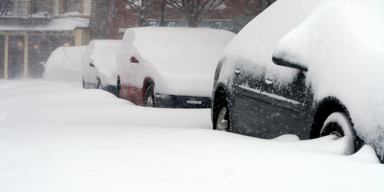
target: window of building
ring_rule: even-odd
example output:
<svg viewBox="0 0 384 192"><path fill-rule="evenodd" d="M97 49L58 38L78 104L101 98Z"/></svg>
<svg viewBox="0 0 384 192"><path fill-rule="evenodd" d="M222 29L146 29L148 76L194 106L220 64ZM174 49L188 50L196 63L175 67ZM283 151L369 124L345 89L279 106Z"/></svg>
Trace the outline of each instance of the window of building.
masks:
<svg viewBox="0 0 384 192"><path fill-rule="evenodd" d="M76 12L80 12L80 0L64 0L63 3L63 12L65 13Z"/></svg>

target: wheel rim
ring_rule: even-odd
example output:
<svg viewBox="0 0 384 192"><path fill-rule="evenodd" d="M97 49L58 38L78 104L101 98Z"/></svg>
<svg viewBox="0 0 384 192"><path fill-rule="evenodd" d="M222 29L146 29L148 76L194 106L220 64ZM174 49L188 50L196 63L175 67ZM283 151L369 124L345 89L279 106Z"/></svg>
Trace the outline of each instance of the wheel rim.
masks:
<svg viewBox="0 0 384 192"><path fill-rule="evenodd" d="M320 136L332 135L336 136L340 138L344 137L344 135L343 128L338 124L340 123L336 122L331 121L333 122L328 122L321 131Z"/></svg>
<svg viewBox="0 0 384 192"><path fill-rule="evenodd" d="M228 111L226 107L222 107L220 110L219 114L218 115L216 126L216 130L225 131L228 129L228 120L225 119L226 116Z"/></svg>
<svg viewBox="0 0 384 192"><path fill-rule="evenodd" d="M355 148L354 133L352 127L352 125L349 119L346 115L346 114L339 112L335 112L328 116L324 123L324 125L321 131L320 132L320 137L329 135L333 135L340 139L344 142L344 154L349 155L354 153L355 152Z"/></svg>
<svg viewBox="0 0 384 192"><path fill-rule="evenodd" d="M146 107L153 107L153 100L152 96L148 96L150 97L147 97L146 103Z"/></svg>
<svg viewBox="0 0 384 192"><path fill-rule="evenodd" d="M329 134L332 135L336 136L340 138L344 136L339 132L337 131L334 131Z"/></svg>

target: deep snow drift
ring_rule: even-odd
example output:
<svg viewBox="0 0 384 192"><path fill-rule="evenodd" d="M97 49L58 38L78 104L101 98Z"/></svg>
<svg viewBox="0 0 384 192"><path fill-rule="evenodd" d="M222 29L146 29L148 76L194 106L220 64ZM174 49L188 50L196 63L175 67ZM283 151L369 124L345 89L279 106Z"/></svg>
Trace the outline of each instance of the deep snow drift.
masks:
<svg viewBox="0 0 384 192"><path fill-rule="evenodd" d="M209 109L163 109L138 107L127 101L119 99L107 92L99 90L83 90L80 82L52 82L39 80L9 81L0 79L0 191L157 191L282 191L375 191L382 192L384 188L384 165L378 163L378 159L371 147L366 146L352 156L343 156L345 141L331 136L314 140L300 141L296 135L284 135L273 140L266 140L211 130L210 115Z"/></svg>

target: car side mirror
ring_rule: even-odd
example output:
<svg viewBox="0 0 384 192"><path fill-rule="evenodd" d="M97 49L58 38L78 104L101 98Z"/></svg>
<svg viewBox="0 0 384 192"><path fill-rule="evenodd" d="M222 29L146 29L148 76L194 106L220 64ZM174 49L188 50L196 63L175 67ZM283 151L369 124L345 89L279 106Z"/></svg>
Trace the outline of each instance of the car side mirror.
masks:
<svg viewBox="0 0 384 192"><path fill-rule="evenodd" d="M273 63L275 63L277 65L293 68L298 69L298 70L307 72L308 71L307 67L304 66L299 64L290 62L285 60L281 58L273 57L272 59Z"/></svg>
<svg viewBox="0 0 384 192"><path fill-rule="evenodd" d="M95 67L96 66L92 63L89 63L90 68L91 67Z"/></svg>

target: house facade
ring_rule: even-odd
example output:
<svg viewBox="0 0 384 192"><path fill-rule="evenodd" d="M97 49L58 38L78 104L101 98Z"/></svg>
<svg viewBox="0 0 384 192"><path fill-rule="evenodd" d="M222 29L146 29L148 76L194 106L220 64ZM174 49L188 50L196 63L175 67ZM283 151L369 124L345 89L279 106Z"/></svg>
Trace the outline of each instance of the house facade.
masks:
<svg viewBox="0 0 384 192"><path fill-rule="evenodd" d="M50 55L57 47L64 46L78 46L87 45L90 40L89 19L91 12L91 0L1 0L0 5L0 79L41 78L44 68L44 64Z"/></svg>

